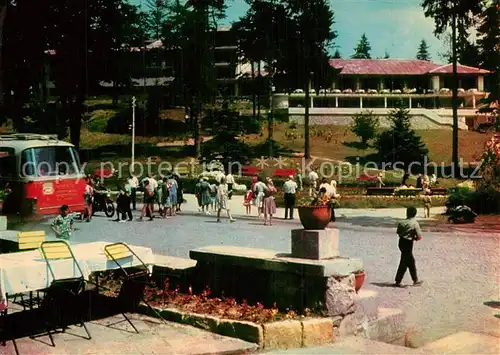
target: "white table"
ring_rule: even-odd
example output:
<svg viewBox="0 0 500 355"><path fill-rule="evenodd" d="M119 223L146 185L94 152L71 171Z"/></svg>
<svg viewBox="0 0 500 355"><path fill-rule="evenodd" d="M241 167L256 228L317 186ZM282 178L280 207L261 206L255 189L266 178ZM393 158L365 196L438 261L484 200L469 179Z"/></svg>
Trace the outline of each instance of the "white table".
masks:
<svg viewBox="0 0 500 355"><path fill-rule="evenodd" d="M40 250L29 251L5 254L0 254L0 310L7 307L7 294L11 295L21 293L40 290L49 287L53 280L46 262L43 258ZM111 270L119 268L115 262L108 260L104 252L104 247L112 243L107 242L92 242L72 245L71 248L86 280L87 280L91 272ZM80 276L78 269L72 259L65 259L49 261L56 279L76 277ZM135 246L129 246L145 264L152 268L154 261L154 255L151 248ZM119 260L121 266L125 268L142 265L134 256L129 257Z"/></svg>

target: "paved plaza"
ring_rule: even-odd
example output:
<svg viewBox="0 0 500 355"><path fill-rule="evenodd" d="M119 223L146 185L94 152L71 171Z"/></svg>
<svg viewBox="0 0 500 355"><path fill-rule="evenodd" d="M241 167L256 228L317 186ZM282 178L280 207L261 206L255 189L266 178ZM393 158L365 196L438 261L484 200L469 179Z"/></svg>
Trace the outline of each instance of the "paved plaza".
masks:
<svg viewBox="0 0 500 355"><path fill-rule="evenodd" d="M87 340L84 330L76 326L70 327L66 332L54 335L55 347L50 346L50 341L47 335L37 336L34 340L27 337L16 340L16 345L20 355L58 355L109 354L146 355L144 354L181 355L240 354L248 351L255 351L258 346L240 340L222 336L191 327L169 322L163 323L157 319L137 314L128 314L140 334L135 333L128 323L123 322L124 318L119 315L91 321L86 323L93 339ZM15 355L14 342L8 341L6 347L0 346L0 355Z"/></svg>
<svg viewBox="0 0 500 355"><path fill-rule="evenodd" d="M407 325L418 333L422 341L435 340L458 331L480 332L500 335L499 310L486 306L485 302L500 301L499 278L500 261L498 257L500 237L493 235L463 234L426 232L422 241L416 244L414 252L420 277L425 281L424 286L399 289L390 287L399 261L398 240L393 227L396 220L386 214L395 212L381 210L374 212L365 210L354 212L362 215L340 218L336 224L341 234L340 247L342 256L359 258L363 260L367 277L364 287L377 291L382 301L381 307L404 309L407 314ZM74 240L85 242L100 240L112 242L122 241L137 245L151 247L155 253L188 258L190 249L212 245L229 245L270 249L280 252L290 252L290 230L301 227L298 220L290 221L277 220L273 227L265 226L257 219L240 219L232 225L226 220L218 224L213 216L180 215L166 220L157 219L153 221L117 223L99 214L90 223L78 222ZM42 228L49 230L47 222L40 226L31 226L27 228ZM363 217L367 220L364 224L350 222ZM406 275L403 283L411 283L410 276ZM399 210L397 217L404 217L404 210Z"/></svg>

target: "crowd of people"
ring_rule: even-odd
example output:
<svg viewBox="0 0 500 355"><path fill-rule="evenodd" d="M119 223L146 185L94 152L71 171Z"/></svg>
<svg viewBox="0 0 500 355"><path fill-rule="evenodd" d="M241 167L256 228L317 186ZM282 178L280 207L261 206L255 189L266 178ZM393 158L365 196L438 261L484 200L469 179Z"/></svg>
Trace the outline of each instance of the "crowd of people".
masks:
<svg viewBox="0 0 500 355"><path fill-rule="evenodd" d="M143 190L143 205L139 219L140 222L147 216L151 221L154 217L155 206L157 203L160 217L165 218L169 216L174 216L180 211L183 200L182 180L180 175L175 172L159 178L153 175L149 175L141 180L136 176L131 174L129 178L120 184L119 192L116 202L116 210L117 216L115 221L124 222L133 220L132 211L137 209L137 192ZM90 223L94 210L94 206L97 198L108 192L100 179L95 179L89 175L86 180L85 199L86 205L86 209L83 217Z"/></svg>
<svg viewBox="0 0 500 355"><path fill-rule="evenodd" d="M222 178L219 184L210 184L208 178L202 176L196 186L195 193L198 203L199 211L208 214L217 212L218 221L220 221L220 215L222 210L226 210L231 221L233 221L231 214L231 198L233 194L233 186L237 186L233 174L228 174ZM277 210L276 203L276 196L278 189L275 185L272 179L268 177L264 179L258 176L253 176L250 188L246 192L243 199L243 203L247 215L251 215L254 207L257 211L256 213L258 218L262 218L264 225L272 225ZM296 176L290 175L282 186L285 209L284 219L294 219L294 211L296 203L297 192L303 190L302 180ZM326 179L321 179L321 185L318 186L319 175L313 169L308 176L310 182L309 187L309 197L318 196L322 198L334 199L340 197L337 193L337 185L335 179L328 183ZM336 219L332 210L332 220Z"/></svg>

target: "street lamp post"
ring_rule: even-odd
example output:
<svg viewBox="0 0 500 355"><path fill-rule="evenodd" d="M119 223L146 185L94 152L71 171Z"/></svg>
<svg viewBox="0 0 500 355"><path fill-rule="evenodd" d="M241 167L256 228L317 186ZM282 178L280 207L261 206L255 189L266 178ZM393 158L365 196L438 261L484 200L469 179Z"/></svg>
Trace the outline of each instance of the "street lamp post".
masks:
<svg viewBox="0 0 500 355"><path fill-rule="evenodd" d="M132 172L134 167L135 161L135 114L136 102L136 98L134 95L132 98L132 140L131 155L132 153L131 162L131 166Z"/></svg>
<svg viewBox="0 0 500 355"><path fill-rule="evenodd" d="M268 123L269 153L269 157L273 157L274 153L273 150L273 141L274 127L273 106L273 97L275 90L275 86L274 88L272 81L271 84L271 88L270 86L271 91L270 100L270 108L268 118Z"/></svg>

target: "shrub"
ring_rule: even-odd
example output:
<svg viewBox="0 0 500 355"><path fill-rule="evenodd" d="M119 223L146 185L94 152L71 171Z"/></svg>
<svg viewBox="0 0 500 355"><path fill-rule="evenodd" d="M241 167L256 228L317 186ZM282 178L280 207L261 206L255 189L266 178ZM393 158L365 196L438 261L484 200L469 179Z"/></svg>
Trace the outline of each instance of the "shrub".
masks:
<svg viewBox="0 0 500 355"><path fill-rule="evenodd" d="M413 162L424 163L424 157L428 155L428 150L425 145L411 128L409 111L404 106L391 111L389 118L392 122L391 129L382 132L376 141L375 146L378 151L379 159L383 162L393 162L391 163L402 162L406 166Z"/></svg>
<svg viewBox="0 0 500 355"><path fill-rule="evenodd" d="M450 194L446 203L447 208L451 208L462 205L470 207L474 212L479 214L500 213L500 192L492 188L481 188L476 191L471 190L466 187L461 187L453 190L451 194Z"/></svg>
<svg viewBox="0 0 500 355"><path fill-rule="evenodd" d="M482 177L478 182L478 187L476 191L473 191L471 183L460 184L457 188L454 189L446 204L449 209L461 205L465 205L471 208L474 212L479 214L496 213L500 213L500 136L493 136L486 144L481 166L480 171Z"/></svg>
<svg viewBox="0 0 500 355"><path fill-rule="evenodd" d="M367 110L356 114L353 118L354 121L351 127L351 131L357 136L361 139L361 143L366 146L369 140L375 138L376 134L379 124L378 118L374 115L372 111Z"/></svg>

